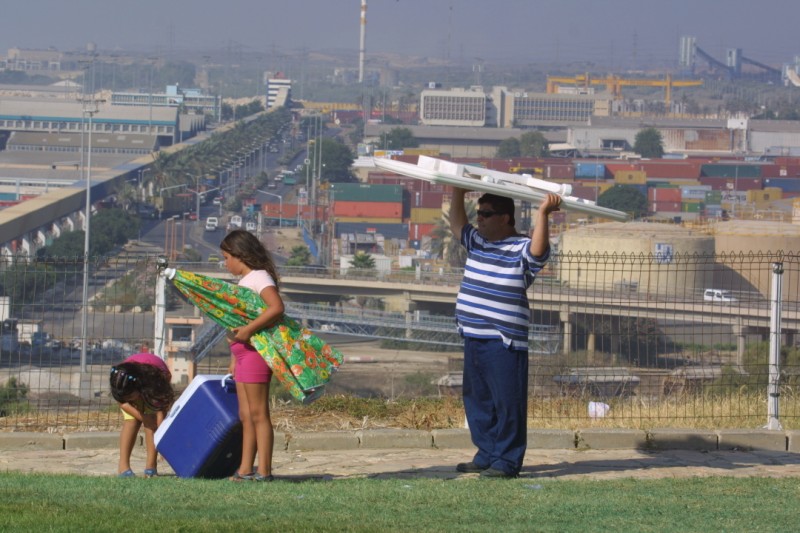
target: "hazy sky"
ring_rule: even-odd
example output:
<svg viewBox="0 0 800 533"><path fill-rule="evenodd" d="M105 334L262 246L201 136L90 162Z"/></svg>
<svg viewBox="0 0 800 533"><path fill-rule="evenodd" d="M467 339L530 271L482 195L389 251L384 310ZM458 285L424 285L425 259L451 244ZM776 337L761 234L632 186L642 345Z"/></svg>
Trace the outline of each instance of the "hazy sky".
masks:
<svg viewBox="0 0 800 533"><path fill-rule="evenodd" d="M648 63L677 63L679 35L695 35L699 46L722 61L725 48L742 48L746 57L773 65L788 62L800 53L800 2L793 0L367 0L367 52L385 52L475 62L477 57L487 62L546 63L557 61L604 61L627 68ZM241 46L241 50L269 54L307 50L359 50L360 0L36 0L16 1L4 0L0 20L0 56L10 47L76 49L92 41L102 50L133 48L159 54L172 49L198 49L222 51L232 46Z"/></svg>

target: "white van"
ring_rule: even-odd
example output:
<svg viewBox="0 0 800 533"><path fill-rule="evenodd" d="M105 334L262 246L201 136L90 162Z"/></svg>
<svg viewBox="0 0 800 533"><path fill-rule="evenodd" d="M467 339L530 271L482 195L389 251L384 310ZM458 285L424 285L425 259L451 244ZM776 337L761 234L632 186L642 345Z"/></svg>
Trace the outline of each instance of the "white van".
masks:
<svg viewBox="0 0 800 533"><path fill-rule="evenodd" d="M715 289L704 289L703 300L705 301L716 302L729 303L737 301L736 298L732 296L731 292L727 290Z"/></svg>
<svg viewBox="0 0 800 533"><path fill-rule="evenodd" d="M232 215L229 222L231 228L233 229L237 229L242 227L242 223L243 221L241 216L237 215Z"/></svg>
<svg viewBox="0 0 800 533"><path fill-rule="evenodd" d="M217 217L208 217L206 221L205 230L206 231L208 231L212 232L217 231L219 222Z"/></svg>

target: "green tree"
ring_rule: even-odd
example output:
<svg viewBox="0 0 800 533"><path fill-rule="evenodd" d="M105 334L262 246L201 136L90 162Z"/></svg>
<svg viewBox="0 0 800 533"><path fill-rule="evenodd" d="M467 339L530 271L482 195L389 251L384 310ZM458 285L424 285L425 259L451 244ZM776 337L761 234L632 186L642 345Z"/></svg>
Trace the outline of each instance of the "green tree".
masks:
<svg viewBox="0 0 800 533"><path fill-rule="evenodd" d="M638 154L646 158L660 158L664 155L663 139L660 132L656 129L651 127L639 131L635 137L633 150Z"/></svg>
<svg viewBox="0 0 800 533"><path fill-rule="evenodd" d="M0 295L9 297L12 309L17 313L20 307L39 298L46 289L53 287L56 281L56 276L48 266L40 263L29 263L21 261L13 264L0 272Z"/></svg>
<svg viewBox="0 0 800 533"><path fill-rule="evenodd" d="M520 151L520 155L523 157L546 157L549 155L548 142L542 133L538 131L531 131L522 134L519 139Z"/></svg>
<svg viewBox="0 0 800 533"><path fill-rule="evenodd" d="M352 152L349 147L335 139L324 137L321 139L322 162L323 167L322 172L321 181L326 182L348 182L353 180L350 169L354 161L354 157ZM314 143L311 143L310 156L312 168L318 168L316 160L319 155L319 151L314 149Z"/></svg>
<svg viewBox="0 0 800 533"><path fill-rule="evenodd" d="M357 252L354 256L351 265L352 268L362 270L375 270L375 259L370 254L363 252Z"/></svg>
<svg viewBox="0 0 800 533"><path fill-rule="evenodd" d="M647 198L643 193L634 187L623 185L615 185L600 195L597 202L599 206L605 207L632 214L633 218L639 218L647 214Z"/></svg>
<svg viewBox="0 0 800 533"><path fill-rule="evenodd" d="M286 265L291 267L306 266L311 264L311 254L309 248L304 245L299 245L293 247L287 260Z"/></svg>
<svg viewBox="0 0 800 533"><path fill-rule="evenodd" d="M507 158L520 157L521 155L519 138L514 137L505 138L499 145L495 157L500 158Z"/></svg>
<svg viewBox="0 0 800 533"><path fill-rule="evenodd" d="M414 148L419 147L419 142L413 135L409 128L399 127L397 128L392 128L389 132L385 132L381 134L377 149L398 150L406 148Z"/></svg>

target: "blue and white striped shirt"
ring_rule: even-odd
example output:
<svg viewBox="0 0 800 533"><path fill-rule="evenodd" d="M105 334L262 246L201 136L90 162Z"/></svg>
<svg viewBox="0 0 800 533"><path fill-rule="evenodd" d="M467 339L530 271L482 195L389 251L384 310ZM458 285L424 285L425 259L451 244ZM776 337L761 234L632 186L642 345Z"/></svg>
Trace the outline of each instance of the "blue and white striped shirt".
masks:
<svg viewBox="0 0 800 533"><path fill-rule="evenodd" d="M465 224L460 240L467 250L466 265L456 304L456 316L459 332L463 337L478 338L500 338L508 348L527 351L530 314L527 292L536 275L543 267L550 255L550 248L540 257L533 257L530 252L531 239L527 236L517 235L495 242L486 241L471 224Z"/></svg>

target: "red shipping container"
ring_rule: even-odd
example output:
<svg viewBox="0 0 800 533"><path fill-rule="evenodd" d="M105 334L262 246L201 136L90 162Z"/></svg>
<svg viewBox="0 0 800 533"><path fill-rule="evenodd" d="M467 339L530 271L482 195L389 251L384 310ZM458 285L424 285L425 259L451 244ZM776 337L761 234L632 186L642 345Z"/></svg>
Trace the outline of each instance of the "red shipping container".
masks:
<svg viewBox="0 0 800 533"><path fill-rule="evenodd" d="M544 167L544 179L564 180L573 179L575 178L575 172L573 164L550 164Z"/></svg>
<svg viewBox="0 0 800 533"><path fill-rule="evenodd" d="M410 198L410 203L412 208L418 207L421 208L441 208L446 193L440 192L421 191L423 192L414 193Z"/></svg>
<svg viewBox="0 0 800 533"><path fill-rule="evenodd" d="M429 235L433 232L437 225L435 224L421 224L409 223L409 234L408 236L409 240L417 240Z"/></svg>
<svg viewBox="0 0 800 533"><path fill-rule="evenodd" d="M333 204L333 216L350 217L375 218L402 218L402 202L364 202L342 201L335 201Z"/></svg>
<svg viewBox="0 0 800 533"><path fill-rule="evenodd" d="M781 171L785 172L786 168L779 165L770 164L766 164L761 166L761 174L762 178L770 178L781 177Z"/></svg>
<svg viewBox="0 0 800 533"><path fill-rule="evenodd" d="M678 188L648 188L648 201L657 203L662 202L676 202L680 205L681 199L681 190Z"/></svg>
<svg viewBox="0 0 800 533"><path fill-rule="evenodd" d="M654 178L659 179L696 179L700 177L700 173L702 162L698 161L679 161L656 160L652 161L643 161L633 164L637 169L645 171L648 179Z"/></svg>
<svg viewBox="0 0 800 533"><path fill-rule="evenodd" d="M681 212L681 202L663 201L659 201L655 202L650 202L649 206L654 213L672 212Z"/></svg>
<svg viewBox="0 0 800 533"><path fill-rule="evenodd" d="M703 185L707 185L712 187L712 190L735 190L740 191L759 190L763 190L763 182L761 178L749 178L707 177L700 177L699 182Z"/></svg>

